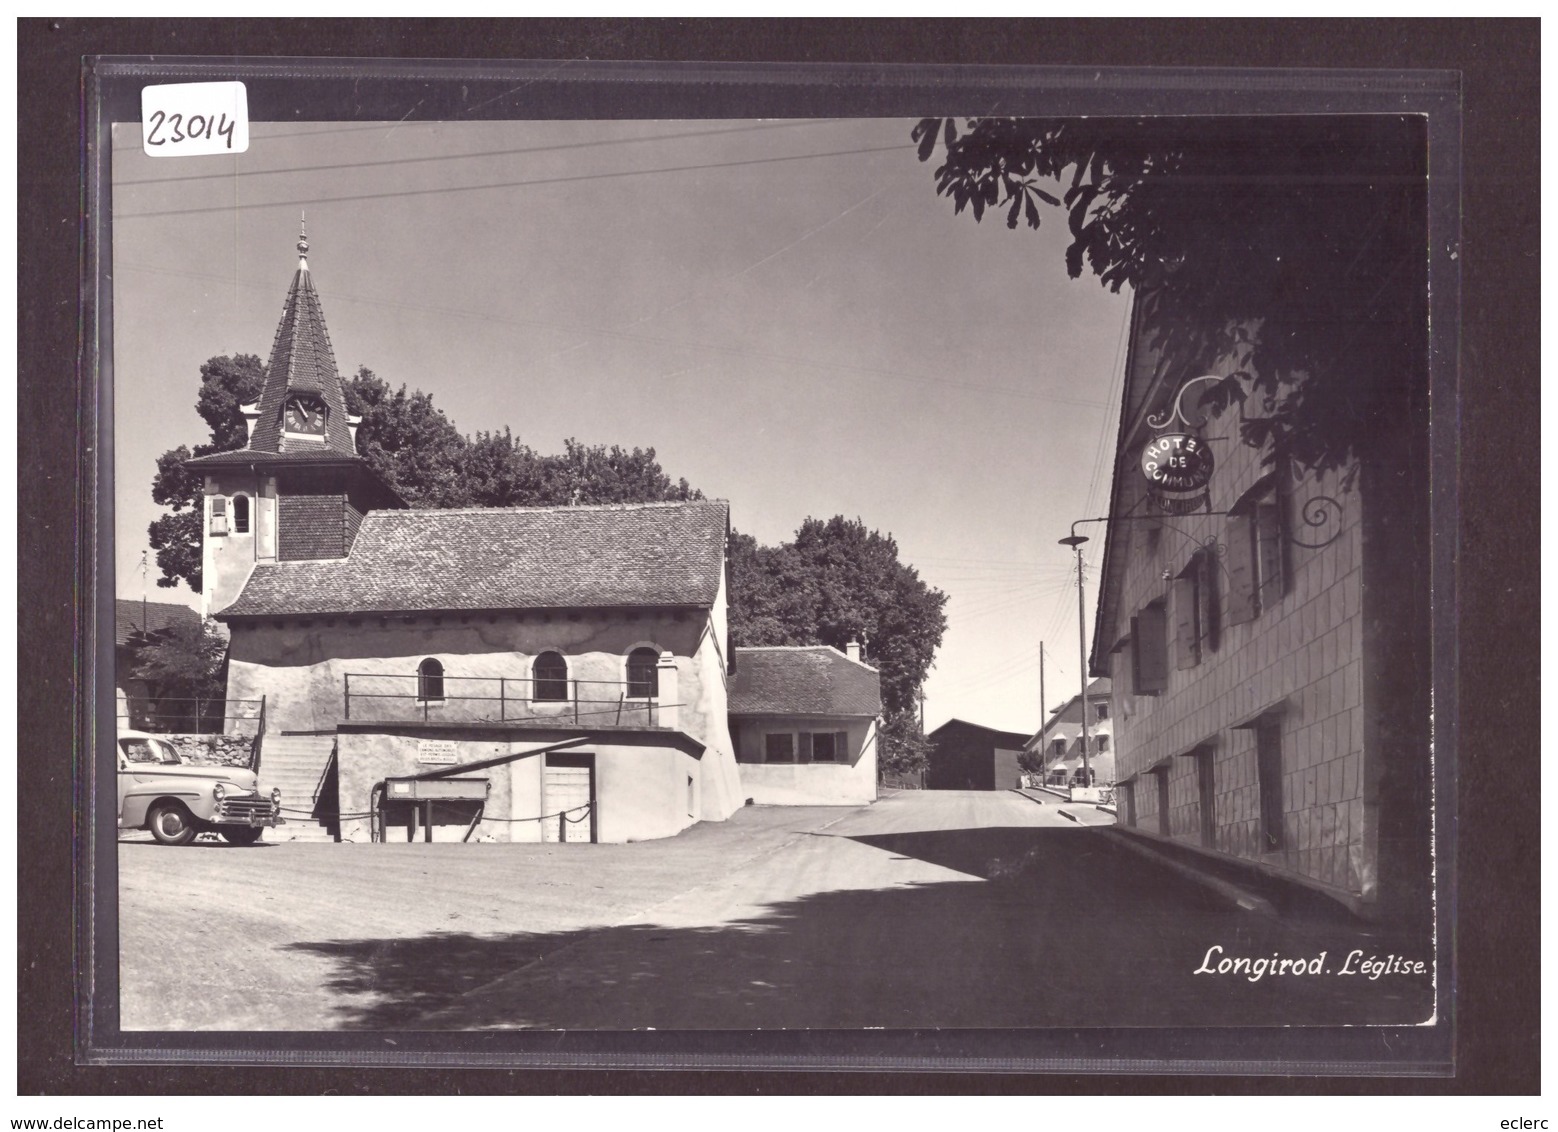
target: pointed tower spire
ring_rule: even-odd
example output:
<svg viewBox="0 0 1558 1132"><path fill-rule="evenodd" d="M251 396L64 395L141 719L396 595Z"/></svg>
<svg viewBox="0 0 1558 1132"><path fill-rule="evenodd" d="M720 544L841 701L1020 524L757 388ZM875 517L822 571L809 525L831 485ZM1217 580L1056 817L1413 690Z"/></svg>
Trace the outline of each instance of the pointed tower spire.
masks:
<svg viewBox="0 0 1558 1132"><path fill-rule="evenodd" d="M307 258L306 216L300 219L300 231L296 246L299 260L275 336L248 451L295 456L311 453L336 456L357 454L342 383Z"/></svg>

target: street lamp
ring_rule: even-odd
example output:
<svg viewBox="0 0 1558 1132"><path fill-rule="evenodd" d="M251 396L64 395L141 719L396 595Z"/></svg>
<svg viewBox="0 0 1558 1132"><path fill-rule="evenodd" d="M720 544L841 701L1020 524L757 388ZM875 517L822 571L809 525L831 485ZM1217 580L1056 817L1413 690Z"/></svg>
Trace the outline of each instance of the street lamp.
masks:
<svg viewBox="0 0 1558 1132"><path fill-rule="evenodd" d="M1059 544L1074 547L1076 551L1079 628L1079 669L1081 684L1079 703L1082 723L1081 736L1081 747L1084 775L1084 787L1090 787L1092 783L1089 754L1088 705L1086 700L1087 670L1085 640L1085 611L1082 544L1088 541L1088 537L1076 534L1074 523L1071 536L1059 540Z"/></svg>

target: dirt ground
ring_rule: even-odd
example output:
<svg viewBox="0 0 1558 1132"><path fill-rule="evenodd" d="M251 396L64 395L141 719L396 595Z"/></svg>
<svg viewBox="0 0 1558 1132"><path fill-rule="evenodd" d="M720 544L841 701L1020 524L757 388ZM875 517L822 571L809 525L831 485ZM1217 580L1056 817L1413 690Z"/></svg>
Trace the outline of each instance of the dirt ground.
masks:
<svg viewBox="0 0 1558 1132"><path fill-rule="evenodd" d="M1012 792L909 792L860 808L752 807L670 839L626 845L280 844L238 849L220 843L171 849L137 841L120 843L122 1025L126 1030L697 1029L1246 1025L1418 1020L1432 1007L1426 978L1337 978L1344 955L1409 950L1354 922L1267 919L1239 911L1204 888L1144 862L1089 825L1109 820L1090 807L1045 806ZM1331 975L1259 980L1193 974L1211 945L1231 955L1328 956Z"/></svg>

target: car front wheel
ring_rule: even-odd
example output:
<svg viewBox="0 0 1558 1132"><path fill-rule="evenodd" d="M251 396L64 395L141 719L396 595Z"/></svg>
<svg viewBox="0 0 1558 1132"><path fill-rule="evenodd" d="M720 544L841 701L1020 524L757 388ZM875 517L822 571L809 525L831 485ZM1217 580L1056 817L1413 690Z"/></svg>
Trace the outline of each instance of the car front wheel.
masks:
<svg viewBox="0 0 1558 1132"><path fill-rule="evenodd" d="M224 839L236 846L249 846L258 842L263 832L263 827L232 826L223 826L220 831Z"/></svg>
<svg viewBox="0 0 1558 1132"><path fill-rule="evenodd" d="M176 802L165 802L155 805L148 816L148 826L155 840L161 844L178 846L187 845L195 839L199 831L185 808Z"/></svg>

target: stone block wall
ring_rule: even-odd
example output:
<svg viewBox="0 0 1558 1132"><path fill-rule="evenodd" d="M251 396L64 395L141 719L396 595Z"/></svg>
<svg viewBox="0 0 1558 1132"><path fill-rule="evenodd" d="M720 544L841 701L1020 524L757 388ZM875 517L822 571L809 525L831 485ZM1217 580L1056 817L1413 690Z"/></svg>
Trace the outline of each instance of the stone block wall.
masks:
<svg viewBox="0 0 1558 1132"><path fill-rule="evenodd" d="M252 767L255 739L253 735L197 734L168 734L159 736L173 744L183 762L190 765L206 766Z"/></svg>
<svg viewBox="0 0 1558 1132"><path fill-rule="evenodd" d="M1230 625L1221 602L1215 647L1203 647L1198 663L1179 668L1173 629L1173 579L1201 547L1227 538L1226 516L1216 515L1165 517L1161 523L1121 524L1110 535L1126 563L1118 599L1117 641L1099 642L1112 676L1118 779L1133 779L1137 829L1160 833L1158 776L1166 773L1169 837L1261 863L1365 900L1373 897L1377 840L1366 765L1363 702L1363 526L1368 502L1333 475L1277 482L1289 501L1289 533L1307 541L1339 536L1323 548L1287 544L1284 593L1249 621ZM1134 694L1128 619L1153 601L1167 601L1170 625L1168 686L1156 694ZM1272 471L1228 429L1220 445L1210 508L1225 512ZM1280 752L1281 846L1271 849L1263 839L1256 730L1251 726L1259 717L1278 730ZM1335 524L1313 532L1302 523L1302 504L1320 495L1341 501ZM1210 751L1212 816L1209 845L1202 810L1201 752ZM1229 578L1219 569L1217 582L1225 594Z"/></svg>

